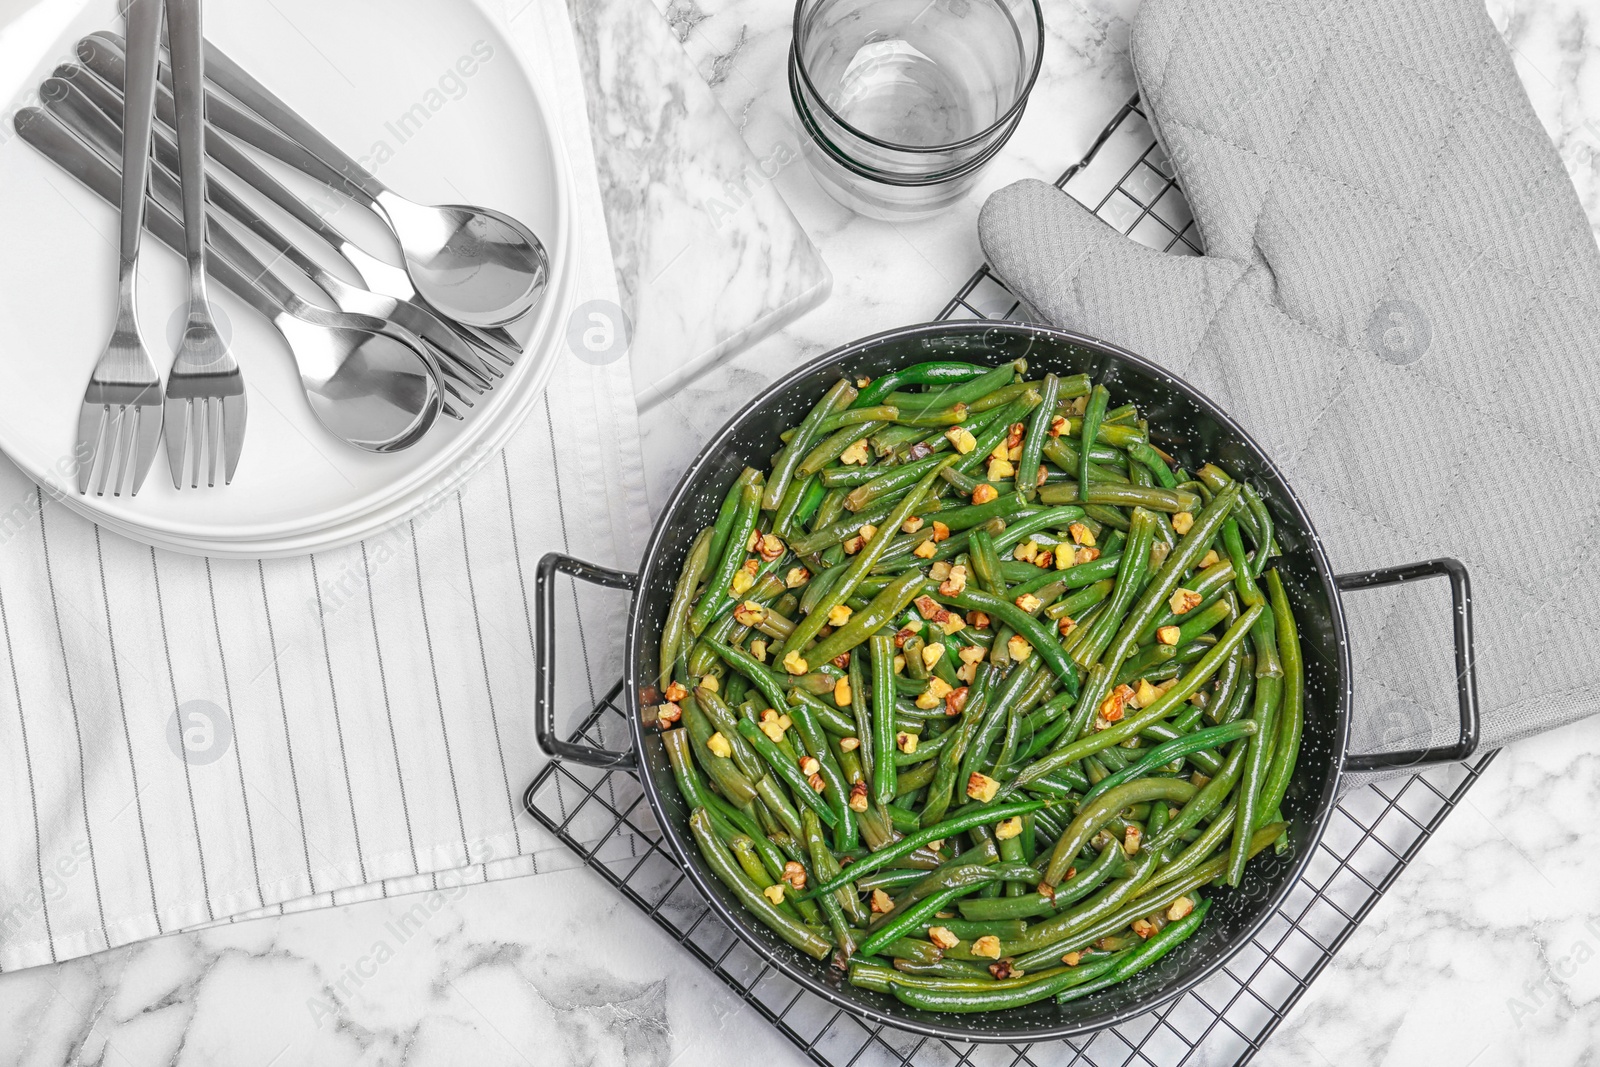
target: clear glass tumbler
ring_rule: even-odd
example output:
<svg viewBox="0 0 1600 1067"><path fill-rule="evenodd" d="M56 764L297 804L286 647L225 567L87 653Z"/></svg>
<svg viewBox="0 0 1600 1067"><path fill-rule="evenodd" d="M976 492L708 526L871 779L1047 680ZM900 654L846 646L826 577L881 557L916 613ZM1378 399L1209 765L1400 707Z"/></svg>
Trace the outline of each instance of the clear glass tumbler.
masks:
<svg viewBox="0 0 1600 1067"><path fill-rule="evenodd" d="M792 101L807 139L802 149L822 185L835 199L861 214L895 222L934 216L966 194L984 165L1000 150L1019 121L1039 69L1043 39L1043 17L1037 0L798 0L788 69Z"/></svg>

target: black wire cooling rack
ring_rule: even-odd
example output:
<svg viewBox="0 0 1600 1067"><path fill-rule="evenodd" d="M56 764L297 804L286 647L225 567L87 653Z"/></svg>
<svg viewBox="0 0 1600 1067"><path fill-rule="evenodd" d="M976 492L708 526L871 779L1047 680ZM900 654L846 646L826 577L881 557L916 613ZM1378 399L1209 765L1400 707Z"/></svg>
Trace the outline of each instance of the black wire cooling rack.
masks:
<svg viewBox="0 0 1600 1067"><path fill-rule="evenodd" d="M529 812L821 1067L1218 1067L1248 1063L1337 951L1486 768L1493 752L1465 764L1448 765L1362 787L1342 797L1301 880L1257 935L1205 983L1159 1009L1086 1037L1031 1045L973 1045L928 1038L862 1020L800 987L757 956L711 913L664 843L636 778L626 770L599 770L572 763L550 762L530 785L523 801ZM1136 99L1123 107L1085 156L1055 183L1118 229L1147 244L1178 254L1199 254L1201 237ZM984 267L975 273L939 316L948 319L1027 318L1028 310ZM603 749L625 749L630 743L619 682L581 723L571 739Z"/></svg>

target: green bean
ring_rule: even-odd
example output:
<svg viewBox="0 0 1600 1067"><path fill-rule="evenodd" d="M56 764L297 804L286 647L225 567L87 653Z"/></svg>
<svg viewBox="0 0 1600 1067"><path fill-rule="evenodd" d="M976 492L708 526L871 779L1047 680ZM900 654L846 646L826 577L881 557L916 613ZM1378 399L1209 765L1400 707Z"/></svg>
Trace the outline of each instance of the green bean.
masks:
<svg viewBox="0 0 1600 1067"><path fill-rule="evenodd" d="M858 830L853 812L848 805L850 789L810 705L803 701L790 703L791 718L807 752L818 761L820 774L824 781L826 792L837 820L834 830L835 838L834 848L842 852L850 851L859 844Z"/></svg>
<svg viewBox="0 0 1600 1067"><path fill-rule="evenodd" d="M894 673L894 640L888 636L876 636L870 639L873 683L872 732L872 745L877 757L872 787L874 804L885 805L892 801L896 791L896 770L892 757L895 750L894 710L895 706Z"/></svg>
<svg viewBox="0 0 1600 1067"><path fill-rule="evenodd" d="M761 497L758 472L748 468L741 476L741 494L720 559L708 578L704 593L689 618L689 630L697 636L704 631L714 616L731 595L729 589L734 575L746 556L745 546L756 525Z"/></svg>
<svg viewBox="0 0 1600 1067"><path fill-rule="evenodd" d="M904 385L921 385L942 387L961 384L982 376L989 368L976 364L952 361L938 361L918 364L883 374L861 389L852 407L859 408L874 406L883 403L892 392Z"/></svg>
<svg viewBox="0 0 1600 1067"><path fill-rule="evenodd" d="M1084 795L1082 803L1087 804L1102 793L1140 777L1177 759L1191 757L1198 753L1244 737L1252 737L1257 733L1258 725L1250 720L1211 728L1181 735L1154 748L1137 762L1096 784Z"/></svg>
<svg viewBox="0 0 1600 1067"><path fill-rule="evenodd" d="M702 808L691 814L689 821L691 832L702 855L713 872L759 920L786 942L817 959L825 958L831 949L828 943L809 928L781 910L762 894L744 875L715 834L708 813Z"/></svg>
<svg viewBox="0 0 1600 1067"><path fill-rule="evenodd" d="M1134 974L1152 965L1193 933L1203 921L1210 906L1210 900L1204 900L1186 916L1168 925L1124 958L1120 959L1098 979L1066 990L1057 995L1057 1003L1066 1003L1128 979Z"/></svg>
<svg viewBox="0 0 1600 1067"><path fill-rule="evenodd" d="M718 790L736 804L747 804L757 796L750 778L732 759L715 755L707 746L707 740L716 731L693 697L689 695L681 704L682 719L694 743L693 754Z"/></svg>
<svg viewBox="0 0 1600 1067"><path fill-rule="evenodd" d="M858 396L857 391L848 381L840 380L831 387L805 417L793 439L783 447L775 461L761 500L761 510L775 511L781 502L796 468L819 435L821 425L829 416L850 406Z"/></svg>
<svg viewBox="0 0 1600 1067"><path fill-rule="evenodd" d="M804 653L808 663L826 663L866 641L873 633L892 622L922 589L927 580L920 571L912 570L895 578L871 602L867 608L852 614L848 621ZM786 643L785 648L793 647Z"/></svg>
<svg viewBox="0 0 1600 1067"><path fill-rule="evenodd" d="M691 546L673 594L662 633L660 649L660 674L658 684L664 686L671 680L674 666L683 640L688 619L694 600L694 593L705 570L714 533L713 528L705 528L696 538Z"/></svg>
<svg viewBox="0 0 1600 1067"><path fill-rule="evenodd" d="M1062 504L1075 501L1088 505L1105 505L1121 507L1143 507L1170 514L1185 513L1200 506L1200 498L1180 490L1122 484L1100 480L1090 483L1087 493L1082 490L1081 483L1063 482L1047 484L1038 490L1038 500L1045 504Z"/></svg>
<svg viewBox="0 0 1600 1067"><path fill-rule="evenodd" d="M831 828L837 824L837 817L826 802L810 786L794 761L790 759L749 720L740 720L737 726L738 732L751 747L766 760L771 769L789 788L792 794L803 802L803 808L815 812L820 820Z"/></svg>
<svg viewBox="0 0 1600 1067"><path fill-rule="evenodd" d="M825 894L814 898L825 916L832 931L839 957L845 960L856 953L856 944L853 933L845 914L843 894ZM837 863L827 847L817 815L814 811L808 809L801 812L803 835L813 873L819 881L826 877L824 872L837 869Z"/></svg>
<svg viewBox="0 0 1600 1067"><path fill-rule="evenodd" d="M1041 450L1049 431L1060 390L1060 380L1055 374L1046 374L1040 393L1041 402L1032 414L1024 440L1020 459L1016 467L1015 481L1020 491L1027 495L1033 493L1039 471Z"/></svg>
<svg viewBox="0 0 1600 1067"><path fill-rule="evenodd" d="M1057 679L1070 691L1077 691L1079 684L1077 671L1051 632L1030 615L1008 600L1004 600L970 587L958 594L935 597L943 603L956 605L966 610L981 611L1009 626L1025 639L1056 675Z"/></svg>
<svg viewBox="0 0 1600 1067"><path fill-rule="evenodd" d="M947 383L934 390L924 393L895 393L883 398L887 402L891 403L904 410L929 410L950 407L957 404L970 404L1008 384L1019 370L1019 363L1011 363L992 369L988 369L978 376L962 383Z"/></svg>
<svg viewBox="0 0 1600 1067"><path fill-rule="evenodd" d="M1192 783L1179 779L1145 778L1117 785L1094 799L1083 802L1076 816L1054 847L1044 880L1053 885L1060 883L1076 855L1101 828L1121 810L1135 804L1157 800L1186 802L1198 791Z"/></svg>
<svg viewBox="0 0 1600 1067"><path fill-rule="evenodd" d="M1266 575L1276 630L1277 645L1283 677L1282 698L1278 728L1270 765L1261 792L1260 809L1267 813L1275 812L1283 802L1297 760L1303 732L1305 679L1300 641L1289 601L1279 573L1275 568Z"/></svg>

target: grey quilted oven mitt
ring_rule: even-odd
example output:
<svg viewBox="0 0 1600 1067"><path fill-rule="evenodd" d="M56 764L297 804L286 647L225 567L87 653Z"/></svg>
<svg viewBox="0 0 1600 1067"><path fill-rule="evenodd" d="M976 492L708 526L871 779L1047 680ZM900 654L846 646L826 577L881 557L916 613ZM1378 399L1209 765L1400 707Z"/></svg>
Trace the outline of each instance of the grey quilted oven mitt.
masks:
<svg viewBox="0 0 1600 1067"><path fill-rule="evenodd" d="M981 242L996 272L1047 321L1110 341L1168 366L1234 415L1266 450L1304 502L1337 570L1354 571L1447 556L1462 560L1472 578L1485 749L1600 711L1600 645L1594 639L1600 422L1600 253L1561 160L1533 111L1481 0L1144 0L1133 31L1133 61L1145 104L1200 226L1206 257L1162 255L1123 238L1051 185L1025 180L994 193L980 215ZM1454 741L1457 718L1447 585L1436 581L1345 595L1357 689L1351 751L1381 751Z"/></svg>

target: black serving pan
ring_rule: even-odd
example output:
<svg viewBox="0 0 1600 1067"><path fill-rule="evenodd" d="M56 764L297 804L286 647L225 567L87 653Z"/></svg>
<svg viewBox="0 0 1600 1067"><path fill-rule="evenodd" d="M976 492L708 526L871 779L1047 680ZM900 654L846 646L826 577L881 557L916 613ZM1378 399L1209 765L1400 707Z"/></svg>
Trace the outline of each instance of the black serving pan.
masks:
<svg viewBox="0 0 1600 1067"><path fill-rule="evenodd" d="M1467 759L1477 747L1478 727L1468 578L1459 561L1442 559L1351 575L1335 575L1301 503L1265 454L1227 413L1170 372L1116 346L1064 331L1019 323L949 322L903 327L845 345L798 369L757 396L709 441L683 477L654 529L637 575L602 569L556 553L543 558L537 575L539 616L535 720L540 743L555 759L634 769L657 821L690 878L722 921L779 970L844 1010L911 1032L963 1041L1028 1042L1075 1035L1116 1024L1158 1006L1201 982L1251 939L1302 875L1334 806L1343 774ZM687 828L688 810L679 794L658 733L643 726L640 706L657 701L658 640L678 574L697 531L712 523L726 491L744 467L767 468L782 430L796 424L837 379L871 376L927 360L964 360L992 365L1026 357L1031 375L1088 373L1148 419L1154 443L1192 469L1208 459L1257 488L1275 520L1283 554L1276 562L1298 617L1308 679L1303 747L1284 804L1291 846L1283 853L1265 852L1250 863L1240 888L1216 888L1211 912L1202 930L1156 965L1127 982L1061 1007L1051 1001L990 1014L950 1015L915 1011L887 995L852 987L825 961L816 961L783 943L745 910L706 867ZM1446 576L1451 584L1461 734L1454 745L1380 754L1347 754L1353 679L1340 592L1432 577ZM633 590L626 635L624 684L633 748L625 752L600 751L557 738L553 720L554 577L559 571L596 584Z"/></svg>

